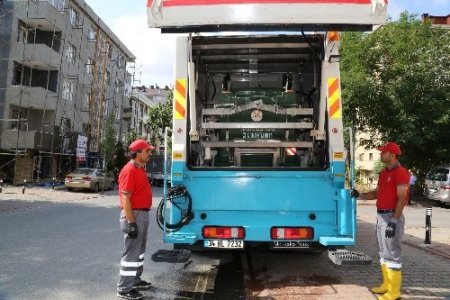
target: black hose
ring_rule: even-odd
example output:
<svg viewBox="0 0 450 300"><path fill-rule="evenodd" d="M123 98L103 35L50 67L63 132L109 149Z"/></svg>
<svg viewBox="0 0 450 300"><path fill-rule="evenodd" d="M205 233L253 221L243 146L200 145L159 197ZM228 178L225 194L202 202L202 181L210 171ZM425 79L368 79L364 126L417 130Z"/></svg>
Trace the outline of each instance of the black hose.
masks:
<svg viewBox="0 0 450 300"><path fill-rule="evenodd" d="M173 206L177 207L181 211L181 216L180 220L176 223L165 223L164 214L164 198L158 206L156 216L158 226L164 231L164 227L170 232L174 232L179 230L186 225L193 219L194 215L192 212L192 199L190 195L184 186L175 186L168 189L167 195L167 201L171 202ZM187 210L185 211L174 201L179 198L184 198L185 202L187 202Z"/></svg>

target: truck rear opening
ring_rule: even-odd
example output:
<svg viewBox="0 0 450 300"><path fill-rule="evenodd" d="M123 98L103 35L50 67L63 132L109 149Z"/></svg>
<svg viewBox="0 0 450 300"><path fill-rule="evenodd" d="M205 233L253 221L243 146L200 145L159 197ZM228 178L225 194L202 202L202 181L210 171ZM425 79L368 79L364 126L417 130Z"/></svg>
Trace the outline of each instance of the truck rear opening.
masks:
<svg viewBox="0 0 450 300"><path fill-rule="evenodd" d="M199 139L191 140L189 148L189 166L193 168L233 169L240 168L326 169L327 153L323 139L315 139L315 132L319 125L319 105L322 61L324 54L324 35L311 35L228 36L218 37L192 37L192 53L196 68L196 115L196 121Z"/></svg>

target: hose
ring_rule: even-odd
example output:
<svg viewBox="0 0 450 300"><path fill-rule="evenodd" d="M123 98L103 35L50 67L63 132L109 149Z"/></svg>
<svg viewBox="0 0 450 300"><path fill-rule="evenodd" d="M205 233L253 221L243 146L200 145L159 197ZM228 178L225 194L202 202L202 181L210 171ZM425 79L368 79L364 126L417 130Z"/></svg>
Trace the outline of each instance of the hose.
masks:
<svg viewBox="0 0 450 300"><path fill-rule="evenodd" d="M175 223L165 223L164 214L164 198L160 203L157 208L156 219L158 225L162 230L166 229L170 232L175 232L179 230L190 222L194 218L194 214L192 212L192 199L190 195L187 191L185 186L174 186L168 189L167 196L167 201L171 202L173 206L177 207L181 213L181 217L179 222ZM175 203L175 199L183 198L187 204L187 211L183 210L179 205Z"/></svg>

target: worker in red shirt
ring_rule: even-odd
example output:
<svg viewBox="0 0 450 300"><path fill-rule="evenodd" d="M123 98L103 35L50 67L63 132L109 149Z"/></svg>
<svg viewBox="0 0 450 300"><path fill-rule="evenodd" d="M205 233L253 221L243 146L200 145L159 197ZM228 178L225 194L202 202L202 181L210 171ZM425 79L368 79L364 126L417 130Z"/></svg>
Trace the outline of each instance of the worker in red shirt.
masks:
<svg viewBox="0 0 450 300"><path fill-rule="evenodd" d="M383 282L380 286L372 288L371 291L379 295L377 299L388 300L400 298L401 292L400 293L402 278L401 243L401 239L404 233L405 219L402 213L405 206L408 202L408 193L410 176L408 171L398 163L398 156L402 154L399 145L389 142L379 149L381 152L381 160L386 164L386 168L380 172L377 190L365 193L361 193L359 197L366 200L371 200L376 199L377 215L377 223L376 228ZM356 198L359 193L355 190Z"/></svg>
<svg viewBox="0 0 450 300"><path fill-rule="evenodd" d="M152 194L150 185L146 174L145 165L149 161L153 147L144 140L137 140L130 144L129 149L131 153L131 160L122 169L119 176L119 194L121 207L120 222L121 229L124 233L124 241L125 245L120 264L120 279L117 285L117 296L126 299L142 299L143 295L136 290L150 288L151 284L141 279L143 268L144 254L146 247L147 236L149 223L149 214L152 204Z"/></svg>

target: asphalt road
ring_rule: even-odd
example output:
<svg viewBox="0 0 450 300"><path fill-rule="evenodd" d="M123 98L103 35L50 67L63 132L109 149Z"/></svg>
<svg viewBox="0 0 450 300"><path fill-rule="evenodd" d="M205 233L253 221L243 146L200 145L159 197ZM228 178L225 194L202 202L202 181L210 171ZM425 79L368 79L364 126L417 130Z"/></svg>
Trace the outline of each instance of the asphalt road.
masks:
<svg viewBox="0 0 450 300"><path fill-rule="evenodd" d="M22 209L0 212L0 299L114 299L119 270L119 263L122 247L122 235L119 228L119 209L117 205L118 199L115 192L108 192L106 197L94 197L90 199L66 203L60 200L56 206L53 202L30 202L26 205L8 200L9 206L17 206ZM150 230L143 277L154 284L154 288L144 293L148 299L221 299L230 299L227 294L239 295L233 288L229 291L221 278L228 277L227 272L232 271L226 268L236 260L232 252L213 253L199 256L193 254L190 262L183 264L153 263L150 258L157 249L170 249L171 247L162 243L162 234L155 221L155 210L152 209ZM155 189L155 203L159 203L160 189ZM216 282L217 278L223 283ZM217 287L221 290L219 294Z"/></svg>

